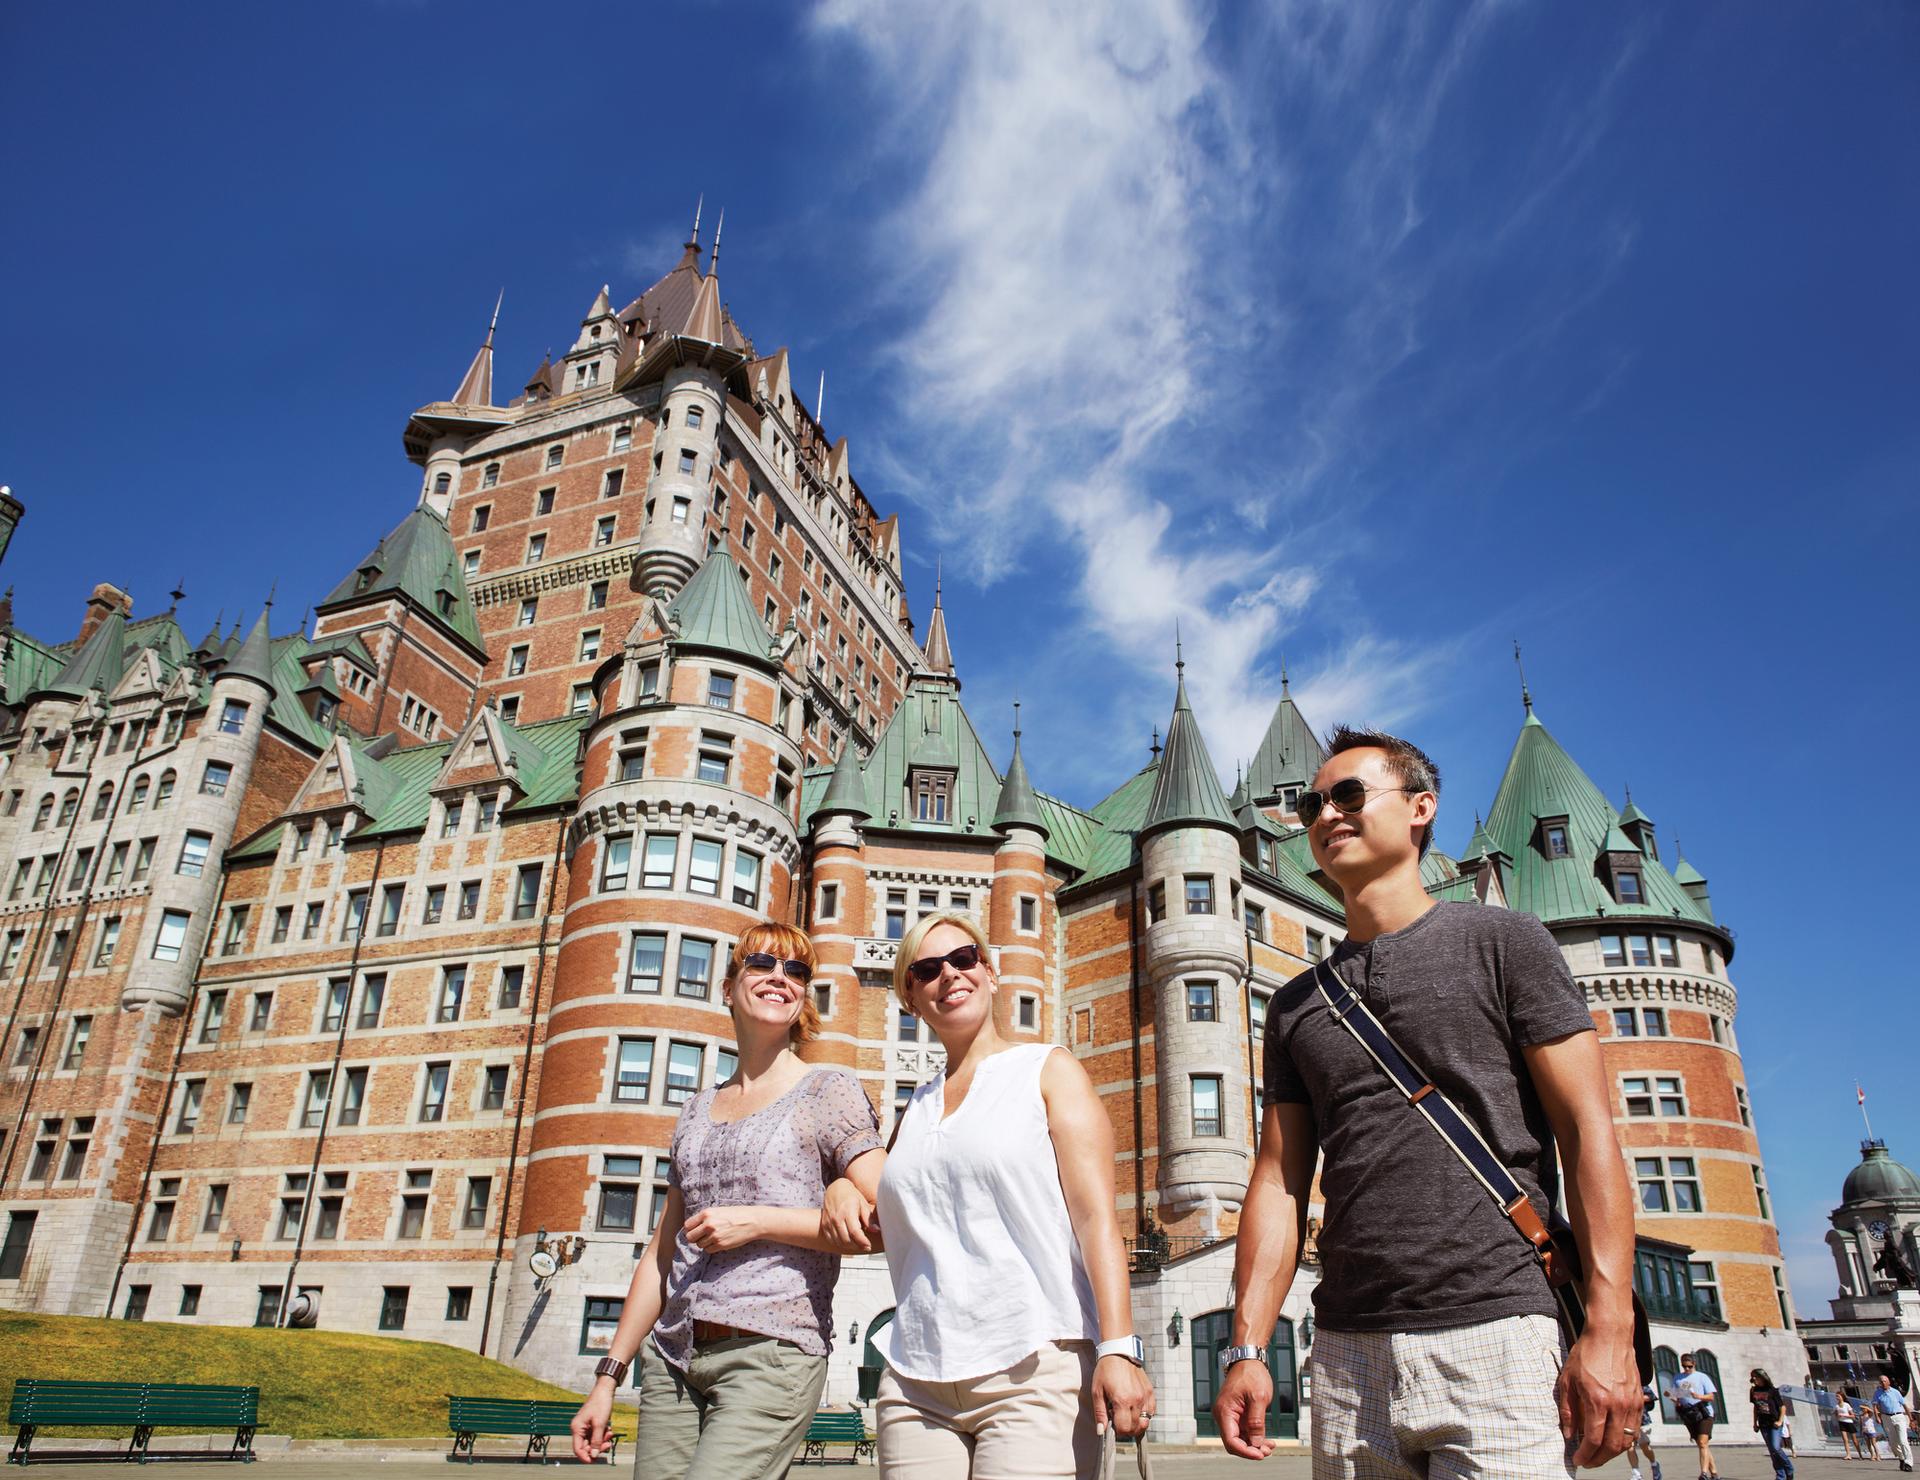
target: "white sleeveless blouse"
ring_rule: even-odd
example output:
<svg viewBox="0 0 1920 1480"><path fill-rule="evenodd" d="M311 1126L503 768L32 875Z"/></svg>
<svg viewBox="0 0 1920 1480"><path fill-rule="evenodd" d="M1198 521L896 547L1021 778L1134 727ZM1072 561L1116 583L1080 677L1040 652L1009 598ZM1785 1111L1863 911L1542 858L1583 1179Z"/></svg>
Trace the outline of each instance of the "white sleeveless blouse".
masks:
<svg viewBox="0 0 1920 1480"><path fill-rule="evenodd" d="M1098 1341L1098 1315L1062 1188L1039 1081L1051 1044L1028 1044L1004 1050L980 1063L967 1096L951 1118L945 1118L945 1073L917 1089L908 1106L880 1184L877 1203L896 1302L896 1317L881 1333L886 1359L896 1372L921 1381L958 1381L1004 1370L1056 1339Z"/></svg>

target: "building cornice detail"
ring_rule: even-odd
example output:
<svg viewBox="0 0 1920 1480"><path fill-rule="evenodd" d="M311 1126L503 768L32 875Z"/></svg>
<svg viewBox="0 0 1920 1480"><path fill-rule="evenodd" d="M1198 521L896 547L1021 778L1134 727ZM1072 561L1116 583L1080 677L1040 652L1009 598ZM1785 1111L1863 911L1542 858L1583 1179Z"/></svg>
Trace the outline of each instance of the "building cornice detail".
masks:
<svg viewBox="0 0 1920 1480"><path fill-rule="evenodd" d="M568 829L567 853L569 859L592 835L630 828L697 828L720 832L737 841L748 842L779 858L791 871L799 860L800 848L789 827L781 828L767 819L751 816L737 807L723 807L718 800L702 802L634 796L609 796L604 790L577 811Z"/></svg>
<svg viewBox="0 0 1920 1480"><path fill-rule="evenodd" d="M543 592L621 575L631 570L639 555L640 545L636 542L629 545L601 549L534 567L523 567L482 581L470 582L468 588L470 599L476 608L497 605Z"/></svg>
<svg viewBox="0 0 1920 1480"><path fill-rule="evenodd" d="M1603 977L1581 976L1577 978L1590 1003L1656 1001L1706 1007L1730 1019L1736 1014L1737 995L1729 984L1684 977L1607 975Z"/></svg>

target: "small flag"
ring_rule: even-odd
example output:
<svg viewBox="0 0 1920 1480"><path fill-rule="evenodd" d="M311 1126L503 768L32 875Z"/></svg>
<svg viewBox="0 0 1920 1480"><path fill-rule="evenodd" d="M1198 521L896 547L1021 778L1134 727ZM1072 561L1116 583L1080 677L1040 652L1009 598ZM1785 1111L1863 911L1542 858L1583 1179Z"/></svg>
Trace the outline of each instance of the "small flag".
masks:
<svg viewBox="0 0 1920 1480"><path fill-rule="evenodd" d="M1866 1099L1863 1087L1856 1084L1857 1104L1864 1107L1865 1097Z"/></svg>

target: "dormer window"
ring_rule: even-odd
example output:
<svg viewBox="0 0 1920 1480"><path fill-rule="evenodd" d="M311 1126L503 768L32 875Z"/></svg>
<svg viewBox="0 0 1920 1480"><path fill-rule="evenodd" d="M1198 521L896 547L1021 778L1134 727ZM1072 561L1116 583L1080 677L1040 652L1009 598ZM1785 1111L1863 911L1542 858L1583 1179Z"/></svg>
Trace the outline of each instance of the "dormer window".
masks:
<svg viewBox="0 0 1920 1480"><path fill-rule="evenodd" d="M1645 903L1640 872L1633 870L1620 870L1615 873L1615 893L1619 903L1636 905Z"/></svg>
<svg viewBox="0 0 1920 1480"><path fill-rule="evenodd" d="M1570 857L1570 835L1567 817L1542 819L1540 831L1540 846L1545 856L1550 859Z"/></svg>
<svg viewBox="0 0 1920 1480"><path fill-rule="evenodd" d="M358 571L355 589L356 594L364 592L370 588L377 574L377 567L368 566L362 568Z"/></svg>
<svg viewBox="0 0 1920 1480"><path fill-rule="evenodd" d="M456 603L451 592L442 589L436 593L436 603L439 613L443 617L451 617Z"/></svg>
<svg viewBox="0 0 1920 1480"><path fill-rule="evenodd" d="M911 817L918 822L945 823L950 820L953 780L953 773L938 771L916 770L909 776Z"/></svg>

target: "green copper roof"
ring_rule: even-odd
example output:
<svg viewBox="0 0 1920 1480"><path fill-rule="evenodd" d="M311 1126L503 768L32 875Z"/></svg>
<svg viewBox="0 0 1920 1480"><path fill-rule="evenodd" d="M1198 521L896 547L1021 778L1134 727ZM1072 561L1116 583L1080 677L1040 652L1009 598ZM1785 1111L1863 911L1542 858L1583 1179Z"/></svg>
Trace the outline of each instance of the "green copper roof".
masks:
<svg viewBox="0 0 1920 1480"><path fill-rule="evenodd" d="M1682 855L1677 857L1675 866L1672 872L1675 882L1683 886L1694 885L1705 885L1708 880Z"/></svg>
<svg viewBox="0 0 1920 1480"><path fill-rule="evenodd" d="M1158 775L1159 763L1157 759L1130 778L1093 808L1092 816L1099 829L1091 839L1085 855L1085 874L1080 882L1089 882L1123 871L1133 864L1135 853L1135 838L1143 825Z"/></svg>
<svg viewBox="0 0 1920 1480"><path fill-rule="evenodd" d="M1510 907L1533 913L1546 922L1604 917L1668 917L1712 925L1712 915L1652 857L1638 861L1644 904L1621 904L1608 892L1595 866L1600 854L1612 847L1638 851L1618 828L1618 817L1608 800L1530 711L1522 727L1485 825L1487 833L1514 862L1506 891ZM1569 856L1549 859L1544 850L1539 820L1559 816L1567 817Z"/></svg>
<svg viewBox="0 0 1920 1480"><path fill-rule="evenodd" d="M867 820L873 814L867 800L865 783L856 745L849 739L844 743L828 783L818 800L805 815L811 820L816 815L845 815Z"/></svg>
<svg viewBox="0 0 1920 1480"><path fill-rule="evenodd" d="M1325 750L1291 697L1283 675L1282 694L1261 744L1249 767L1246 784L1249 798L1256 802L1283 794L1287 786L1307 787L1325 758Z"/></svg>
<svg viewBox="0 0 1920 1480"><path fill-rule="evenodd" d="M676 640L679 645L728 653L770 670L778 665L770 654L771 640L764 624L751 608L740 568L724 548L712 551L669 604L668 613L677 623Z"/></svg>
<svg viewBox="0 0 1920 1480"><path fill-rule="evenodd" d="M251 678L269 688L273 688L271 641L268 625L269 607L265 607L241 647L223 671L222 677L237 676Z"/></svg>
<svg viewBox="0 0 1920 1480"><path fill-rule="evenodd" d="M4 657L0 669L4 674L4 696L9 703L20 703L27 695L43 690L66 666L66 659L54 649L39 642L15 628L7 633Z"/></svg>
<svg viewBox="0 0 1920 1480"><path fill-rule="evenodd" d="M1472 862L1501 853L1499 845L1487 831L1484 823L1476 816L1476 826L1467 848L1461 859L1462 862Z"/></svg>
<svg viewBox="0 0 1920 1480"><path fill-rule="evenodd" d="M1150 831L1177 824L1214 825L1237 831L1199 727L1189 704L1182 675L1177 682L1176 700L1155 782L1141 830Z"/></svg>
<svg viewBox="0 0 1920 1480"><path fill-rule="evenodd" d="M124 675L126 663L125 616L116 607L103 619L64 667L43 689L47 693L78 698L94 690L110 691Z"/></svg>
<svg viewBox="0 0 1920 1480"><path fill-rule="evenodd" d="M1426 892L1437 901L1473 903L1478 902L1473 879L1468 876L1459 876L1425 886Z"/></svg>
<svg viewBox="0 0 1920 1480"><path fill-rule="evenodd" d="M1602 846L1603 852L1630 852L1637 853L1641 850L1616 822L1609 828Z"/></svg>
<svg viewBox="0 0 1920 1480"><path fill-rule="evenodd" d="M864 765L865 796L876 824L919 832L957 834L985 831L999 797L1000 779L948 679L917 674L909 679L907 694L887 722ZM952 776L947 820L940 822L913 820L909 795L910 774L919 767L943 771Z"/></svg>
<svg viewBox="0 0 1920 1480"><path fill-rule="evenodd" d="M1015 827L1037 828L1044 836L1048 828L1029 778L1020 748L1020 732L1016 729L1009 767L1001 786L996 810L991 824L994 830L1004 833Z"/></svg>
<svg viewBox="0 0 1920 1480"><path fill-rule="evenodd" d="M1619 819L1622 825L1637 822L1652 826L1652 821L1633 801L1628 791L1625 808L1619 812Z"/></svg>
<svg viewBox="0 0 1920 1480"><path fill-rule="evenodd" d="M445 520L428 506L419 505L362 560L316 609L323 612L372 596L399 595L411 602L420 612L482 655L485 650L464 578Z"/></svg>

